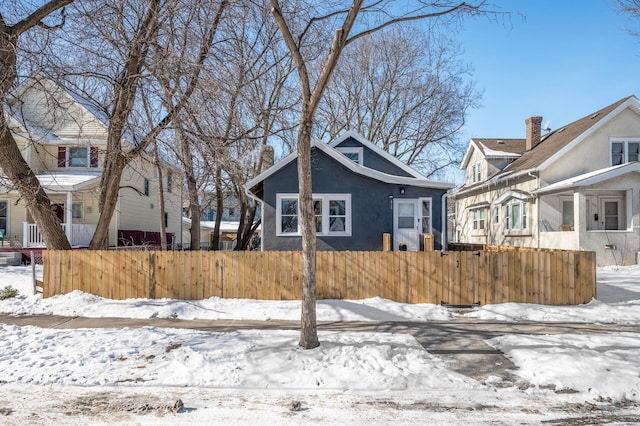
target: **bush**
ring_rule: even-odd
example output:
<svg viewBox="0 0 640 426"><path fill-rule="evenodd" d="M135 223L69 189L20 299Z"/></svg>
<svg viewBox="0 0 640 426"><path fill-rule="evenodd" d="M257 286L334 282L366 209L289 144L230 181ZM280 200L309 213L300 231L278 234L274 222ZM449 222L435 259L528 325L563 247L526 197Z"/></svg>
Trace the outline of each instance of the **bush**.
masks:
<svg viewBox="0 0 640 426"><path fill-rule="evenodd" d="M0 290L0 300L4 300L10 298L16 297L19 294L18 290L10 286L7 286Z"/></svg>

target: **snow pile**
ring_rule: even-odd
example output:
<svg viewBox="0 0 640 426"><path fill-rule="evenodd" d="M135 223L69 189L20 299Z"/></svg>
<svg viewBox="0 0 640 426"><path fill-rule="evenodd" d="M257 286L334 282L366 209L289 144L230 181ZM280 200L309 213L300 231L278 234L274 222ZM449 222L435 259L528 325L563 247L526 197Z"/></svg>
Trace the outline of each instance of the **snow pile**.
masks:
<svg viewBox="0 0 640 426"><path fill-rule="evenodd" d="M263 389L268 388L306 390L318 389L384 391L410 391L434 389L469 389L482 387L478 383L447 369L440 360L427 353L413 337L401 334L379 333L320 332L321 346L313 350L301 350L298 346L299 333L295 331L261 331L251 330L228 333L217 333L178 329L164 329L149 327L138 329L93 329L61 330L0 325L0 381L44 385L59 384L81 386L123 385L128 386L176 386Z"/></svg>
<svg viewBox="0 0 640 426"><path fill-rule="evenodd" d="M596 400L610 398L615 401L629 400L640 401L640 365L638 351L640 347L640 333L618 333L616 334L596 334L582 335L570 334L537 336L531 335L507 335L491 339L486 342L500 350L519 368L514 372L533 385L540 387L550 387L556 391L577 391Z"/></svg>

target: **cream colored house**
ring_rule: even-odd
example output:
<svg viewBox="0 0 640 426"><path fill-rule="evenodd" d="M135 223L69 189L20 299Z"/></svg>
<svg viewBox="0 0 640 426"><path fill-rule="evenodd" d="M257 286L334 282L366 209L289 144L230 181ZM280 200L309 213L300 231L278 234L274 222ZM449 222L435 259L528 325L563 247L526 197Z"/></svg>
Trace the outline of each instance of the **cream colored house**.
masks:
<svg viewBox="0 0 640 426"><path fill-rule="evenodd" d="M553 130L541 129L542 117L533 116L526 120L526 139L471 139L461 165L466 172L466 182L451 195L455 200L455 220L452 240L458 242L593 251L597 252L597 265L628 265L637 263L640 250L640 117L640 99L630 96L565 126Z"/></svg>
<svg viewBox="0 0 640 426"><path fill-rule="evenodd" d="M49 196L72 246L87 246L92 238L99 215L98 203L99 187L106 148L107 121L80 99L76 98L49 80L40 78L31 80L19 89L17 96L9 101L5 112L8 116L12 132L26 160L36 174ZM158 169L145 157L133 160L123 173L116 211L112 218L109 233L109 246L153 243L159 241L160 221L164 220L174 242L178 242L181 235L181 178L178 170L166 164L162 171L166 214L162 218L159 210ZM4 236L3 246L26 247L43 247L45 242L16 190L6 185L0 185L0 231Z"/></svg>

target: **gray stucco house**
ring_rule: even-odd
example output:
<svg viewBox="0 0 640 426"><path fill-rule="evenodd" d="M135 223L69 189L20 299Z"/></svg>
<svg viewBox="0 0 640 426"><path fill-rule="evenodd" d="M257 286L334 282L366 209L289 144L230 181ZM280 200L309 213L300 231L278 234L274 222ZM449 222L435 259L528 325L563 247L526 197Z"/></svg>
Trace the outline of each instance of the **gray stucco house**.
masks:
<svg viewBox="0 0 640 426"><path fill-rule="evenodd" d="M383 249L383 233L391 233L392 249L421 250L422 234L433 234L435 249L441 249L446 223L446 193L454 184L429 180L357 133L349 131L330 144L319 141L312 141L312 185L317 221L317 250L339 250L378 251ZM248 195L262 202L262 218L261 237L263 250L301 250L301 240L299 228L297 158L294 152L246 184Z"/></svg>

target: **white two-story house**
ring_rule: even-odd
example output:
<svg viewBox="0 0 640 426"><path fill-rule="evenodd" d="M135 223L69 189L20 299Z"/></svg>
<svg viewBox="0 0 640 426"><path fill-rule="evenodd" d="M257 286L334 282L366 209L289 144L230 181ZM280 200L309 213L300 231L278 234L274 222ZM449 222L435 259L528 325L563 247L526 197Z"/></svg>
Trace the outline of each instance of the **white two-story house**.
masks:
<svg viewBox="0 0 640 426"><path fill-rule="evenodd" d="M466 172L466 182L451 194L455 200L455 221L452 239L458 242L576 250L596 251L598 265L627 265L637 263L640 250L640 100L634 96L629 96L587 116L553 130L541 129L542 117L534 116L526 119L526 139L471 139L461 165Z"/></svg>
<svg viewBox="0 0 640 426"><path fill-rule="evenodd" d="M91 240L99 217L99 187L105 154L108 123L86 103L47 79L40 78L30 80L19 89L16 96L10 100L4 112L8 117L12 133L25 158L49 196L72 246L87 246ZM143 156L132 161L123 173L116 211L111 220L109 234L109 246L159 243L160 221L165 221L169 238L175 241L180 238L181 220L181 175L177 169L165 163L161 166L164 185L165 215L159 210L158 169L149 156ZM43 247L44 243L35 223L17 192L0 175L0 232L3 247Z"/></svg>

